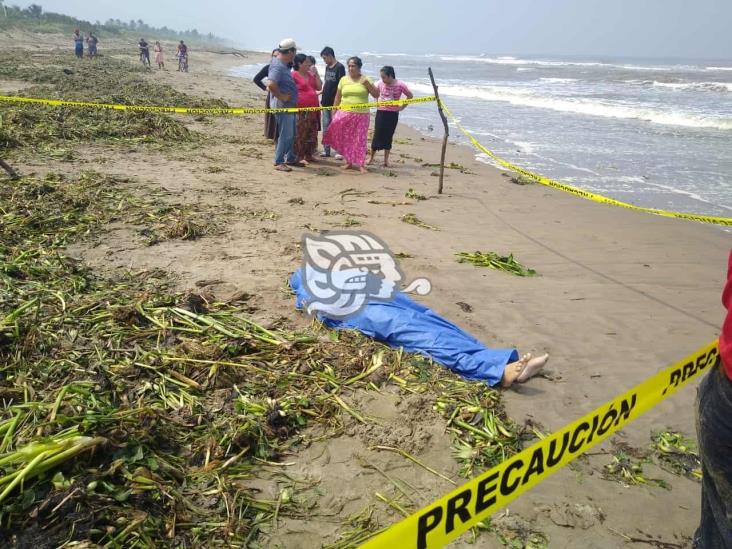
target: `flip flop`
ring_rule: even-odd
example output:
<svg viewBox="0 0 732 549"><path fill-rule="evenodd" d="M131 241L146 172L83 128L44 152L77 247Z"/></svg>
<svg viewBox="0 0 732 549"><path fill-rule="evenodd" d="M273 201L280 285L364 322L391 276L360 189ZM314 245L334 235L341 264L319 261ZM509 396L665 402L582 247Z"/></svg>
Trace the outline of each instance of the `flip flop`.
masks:
<svg viewBox="0 0 732 549"><path fill-rule="evenodd" d="M288 166L283 164L279 164L274 167L275 170L285 172L291 172L292 170L293 169Z"/></svg>

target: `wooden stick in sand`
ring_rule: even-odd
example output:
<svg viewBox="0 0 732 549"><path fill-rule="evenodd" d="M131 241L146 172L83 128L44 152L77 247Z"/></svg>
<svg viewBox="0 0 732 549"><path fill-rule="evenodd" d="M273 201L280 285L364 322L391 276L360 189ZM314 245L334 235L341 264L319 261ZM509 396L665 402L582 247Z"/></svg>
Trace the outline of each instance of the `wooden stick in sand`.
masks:
<svg viewBox="0 0 732 549"><path fill-rule="evenodd" d="M5 160L0 159L0 167L2 167L7 173L10 177L12 179L18 179L19 177L16 171L8 164L4 161Z"/></svg>
<svg viewBox="0 0 732 549"><path fill-rule="evenodd" d="M447 120L442 108L438 92L438 86L436 85L431 67L429 67L428 71L433 88L437 104L439 114L442 120L444 127L444 133L441 152L440 170L439 175L438 194L442 194L443 188L443 183L446 149L449 133L449 128Z"/></svg>

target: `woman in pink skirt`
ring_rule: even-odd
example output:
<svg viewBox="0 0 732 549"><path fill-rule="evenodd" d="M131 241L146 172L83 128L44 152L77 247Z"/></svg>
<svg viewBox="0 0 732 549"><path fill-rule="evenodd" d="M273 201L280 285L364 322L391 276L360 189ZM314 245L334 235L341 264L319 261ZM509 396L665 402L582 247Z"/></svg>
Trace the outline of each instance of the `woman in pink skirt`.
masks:
<svg viewBox="0 0 732 549"><path fill-rule="evenodd" d="M344 169L358 168L361 173L366 173L365 162L367 151L367 138L369 123L369 115L368 108L351 108L352 105L368 103L369 94L375 98L379 97L379 92L369 79L361 74L362 60L357 57L350 57L347 63L349 73L339 81L334 105L339 107L332 120L323 138L323 144L330 146L341 154L345 160Z"/></svg>
<svg viewBox="0 0 732 549"><path fill-rule="evenodd" d="M164 68L164 56L163 49L159 41L156 41L153 50L155 54L155 61L158 66L159 70Z"/></svg>

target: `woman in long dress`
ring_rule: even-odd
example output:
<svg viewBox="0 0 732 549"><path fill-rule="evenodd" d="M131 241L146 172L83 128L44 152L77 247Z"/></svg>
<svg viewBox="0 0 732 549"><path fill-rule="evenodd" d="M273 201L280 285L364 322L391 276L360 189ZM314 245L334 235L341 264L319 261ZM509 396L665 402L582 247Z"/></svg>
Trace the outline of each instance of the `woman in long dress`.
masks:
<svg viewBox="0 0 732 549"><path fill-rule="evenodd" d="M297 107L319 107L317 92L322 89L322 85L313 73L313 66L308 56L304 54L297 54L294 59L292 75L298 90L298 98ZM315 162L314 155L317 149L319 111L302 111L297 113L297 120L295 146L295 153L298 162Z"/></svg>
<svg viewBox="0 0 732 549"><path fill-rule="evenodd" d="M343 169L351 169L358 166L360 173L366 173L365 165L367 146L367 138L369 123L369 113L367 107L352 108L351 105L366 104L370 95L377 99L379 92L369 79L361 73L362 61L357 57L350 57L347 63L348 74L339 81L334 104L340 107L334 116L323 138L323 144L332 147L342 155L345 161Z"/></svg>

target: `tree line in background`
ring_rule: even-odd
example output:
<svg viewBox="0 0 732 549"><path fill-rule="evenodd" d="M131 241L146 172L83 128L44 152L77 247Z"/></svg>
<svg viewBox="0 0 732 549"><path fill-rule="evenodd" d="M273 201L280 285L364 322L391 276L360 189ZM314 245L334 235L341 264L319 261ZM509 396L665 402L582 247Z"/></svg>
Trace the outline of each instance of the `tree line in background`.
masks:
<svg viewBox="0 0 732 549"><path fill-rule="evenodd" d="M228 43L228 40L216 36L212 33L201 33L196 28L183 31L176 31L165 26L161 27L155 27L147 24L141 19L126 22L119 19L109 19L105 22L96 21L95 23L70 16L51 12L44 12L42 6L37 4L32 4L25 8L21 8L17 6L7 6L5 0L0 0L0 29L15 27L23 28L37 32L58 33L72 33L77 28L85 33L90 30L96 33L108 33L112 35L120 35L132 33L147 35L155 39L184 40L203 42Z"/></svg>

